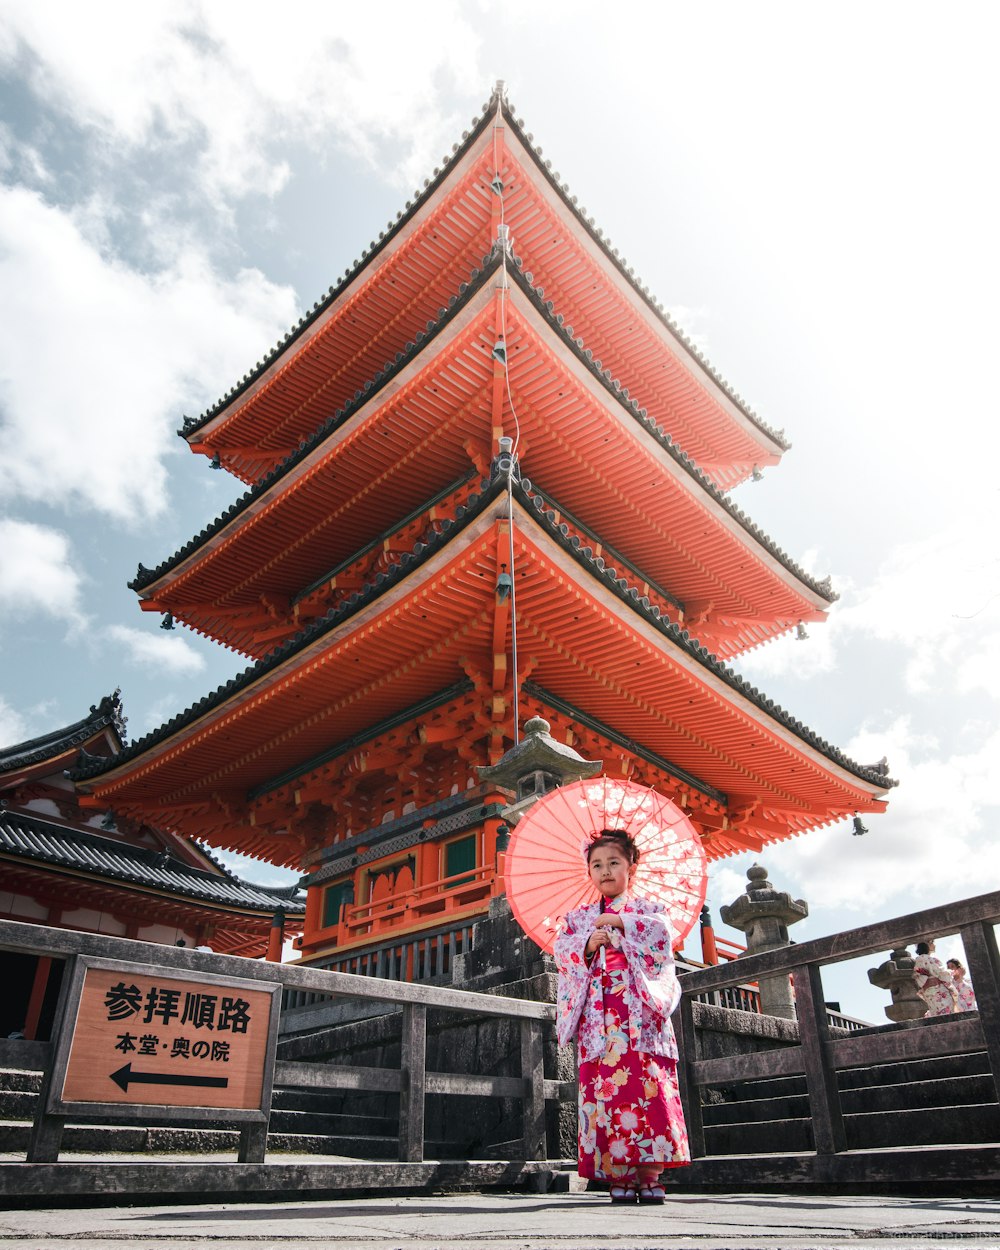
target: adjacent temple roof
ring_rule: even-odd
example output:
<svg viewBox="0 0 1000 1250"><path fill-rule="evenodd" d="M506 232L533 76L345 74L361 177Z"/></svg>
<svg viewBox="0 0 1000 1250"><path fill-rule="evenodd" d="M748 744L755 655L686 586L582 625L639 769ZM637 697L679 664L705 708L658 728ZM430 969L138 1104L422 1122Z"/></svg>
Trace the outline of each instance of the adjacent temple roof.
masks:
<svg viewBox="0 0 1000 1250"><path fill-rule="evenodd" d="M185 862L167 849L155 850L39 813L19 800L19 786L62 775L67 765L121 758L125 724L119 690L91 707L88 715L70 725L0 751L0 857L8 877L33 867L63 872L96 887L102 884L136 889L240 913L302 912L304 900L297 886L266 889L240 880L205 848L196 845L193 850L216 867L204 868ZM65 818L67 810L77 811L76 796L67 790L59 805ZM107 746L107 754L96 753L101 746Z"/></svg>
<svg viewBox="0 0 1000 1250"><path fill-rule="evenodd" d="M0 811L0 855L89 875L125 885L166 892L200 902L244 910L303 912L304 896L297 885L281 888L265 888L243 882L220 865L222 875L183 864L167 852L157 852L18 812Z"/></svg>
<svg viewBox="0 0 1000 1250"><path fill-rule="evenodd" d="M103 697L97 705L92 705L87 716L70 725L15 745L0 749L0 775L31 766L59 756L86 743L105 730L111 734L118 750L123 745L127 721L123 712L120 690L116 689L111 695Z"/></svg>

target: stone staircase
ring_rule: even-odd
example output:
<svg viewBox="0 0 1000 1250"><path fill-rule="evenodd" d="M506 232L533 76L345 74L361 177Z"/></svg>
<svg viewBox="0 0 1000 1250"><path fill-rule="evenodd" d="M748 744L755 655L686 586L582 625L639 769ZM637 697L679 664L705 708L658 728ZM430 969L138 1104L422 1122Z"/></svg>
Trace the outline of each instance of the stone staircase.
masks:
<svg viewBox="0 0 1000 1250"><path fill-rule="evenodd" d="M987 1054L979 1053L887 1064L838 1074L850 1150L1000 1141L1000 1108L994 1098ZM396 1160L399 1136L391 1095L372 1095L370 1107L359 1106L356 1093L345 1112L345 1095L307 1090L276 1089L267 1143L269 1151L378 1160ZM703 1112L709 1156L794 1153L813 1149L808 1100L803 1077L784 1077L712 1088ZM91 1153L223 1153L237 1150L237 1131L221 1125L144 1124L136 1127L90 1121L66 1126L63 1141L65 1151ZM39 1072L0 1069L0 1153L24 1155L42 1078ZM469 1154L469 1143L430 1138L425 1151L428 1158L457 1159ZM471 1151L483 1158L494 1150Z"/></svg>
<svg viewBox="0 0 1000 1250"><path fill-rule="evenodd" d="M268 1138L268 1152L336 1156L348 1158L395 1160L398 1153L398 1126L395 1118L383 1115L344 1115L338 1111L338 1096L312 1091L277 1089L274 1095ZM72 1153L223 1153L236 1151L239 1132L223 1124L145 1123L133 1126L94 1119L83 1123L67 1122L62 1141L63 1150ZM25 1154L42 1078L40 1072L0 1069L0 1154ZM430 1158L458 1158L456 1148L430 1140L427 1144Z"/></svg>
<svg viewBox="0 0 1000 1250"><path fill-rule="evenodd" d="M838 1080L849 1150L859 1150L935 1145L992 1143L1000 1140L1000 1108L997 1104L987 1056L984 1052L886 1064L875 1067L840 1071ZM743 1082L709 1090L703 1113L707 1151L711 1156L802 1152L814 1149L804 1076Z"/></svg>

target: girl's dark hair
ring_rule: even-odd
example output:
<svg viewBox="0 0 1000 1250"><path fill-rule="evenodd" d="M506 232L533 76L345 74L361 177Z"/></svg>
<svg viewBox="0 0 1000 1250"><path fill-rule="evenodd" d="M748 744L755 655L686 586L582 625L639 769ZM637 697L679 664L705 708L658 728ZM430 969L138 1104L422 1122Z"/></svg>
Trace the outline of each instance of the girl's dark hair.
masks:
<svg viewBox="0 0 1000 1250"><path fill-rule="evenodd" d="M956 958L951 958L946 961L946 966L949 967L959 968L963 967L960 961Z"/></svg>
<svg viewBox="0 0 1000 1250"><path fill-rule="evenodd" d="M930 945L926 942L918 942L916 946L916 952L918 955L930 953Z"/></svg>
<svg viewBox="0 0 1000 1250"><path fill-rule="evenodd" d="M593 851L600 846L611 845L620 849L631 864L638 864L640 853L633 839L626 833L620 830L603 829L588 848L587 857L588 865Z"/></svg>

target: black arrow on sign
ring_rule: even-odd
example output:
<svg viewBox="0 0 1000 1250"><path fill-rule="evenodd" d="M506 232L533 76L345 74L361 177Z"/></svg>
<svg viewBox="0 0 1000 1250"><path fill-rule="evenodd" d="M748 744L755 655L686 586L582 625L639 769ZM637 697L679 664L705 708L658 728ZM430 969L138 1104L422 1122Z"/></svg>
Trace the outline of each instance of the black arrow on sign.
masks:
<svg viewBox="0 0 1000 1250"><path fill-rule="evenodd" d="M129 1084L149 1084L178 1085L223 1088L228 1087L228 1077L196 1076L191 1075L143 1072L132 1072L130 1062L109 1076L123 1091L128 1092Z"/></svg>

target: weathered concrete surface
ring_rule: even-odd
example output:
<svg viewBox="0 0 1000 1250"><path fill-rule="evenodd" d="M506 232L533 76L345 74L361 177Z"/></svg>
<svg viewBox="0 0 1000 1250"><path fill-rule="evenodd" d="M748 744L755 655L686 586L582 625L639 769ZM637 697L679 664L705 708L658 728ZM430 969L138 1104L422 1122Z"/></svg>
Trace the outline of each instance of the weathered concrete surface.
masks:
<svg viewBox="0 0 1000 1250"><path fill-rule="evenodd" d="M501 1194L379 1198L243 1205L147 1207L0 1212L0 1245L32 1250L72 1245L92 1250L164 1250L175 1247L210 1247L214 1250L283 1250L290 1246L332 1247L339 1250L426 1250L430 1247L494 1250L506 1244L521 1250L646 1250L655 1246L681 1250L826 1250L848 1246L918 1250L943 1245L1000 1246L1000 1202L980 1199L914 1199L739 1195L673 1197L662 1207L613 1207L602 1194L570 1193L557 1195Z"/></svg>

